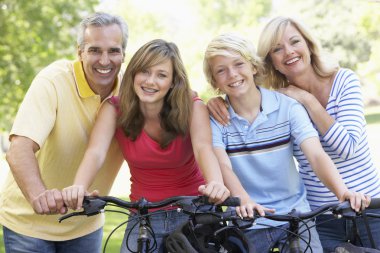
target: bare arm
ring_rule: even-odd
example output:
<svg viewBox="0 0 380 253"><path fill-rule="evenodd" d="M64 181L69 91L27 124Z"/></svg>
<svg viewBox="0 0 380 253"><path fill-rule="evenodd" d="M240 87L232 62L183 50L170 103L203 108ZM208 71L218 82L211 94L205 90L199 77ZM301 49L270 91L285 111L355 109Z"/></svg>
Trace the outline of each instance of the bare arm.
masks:
<svg viewBox="0 0 380 253"><path fill-rule="evenodd" d="M193 110L190 129L190 133L195 157L199 165L203 175L207 183L205 187L200 187L200 192L203 194L208 196L217 203L224 201L230 194L229 190L224 186L223 179L218 161L213 151L209 115L205 105L200 101L195 101L193 104Z"/></svg>
<svg viewBox="0 0 380 253"><path fill-rule="evenodd" d="M229 158L226 152L223 148L214 148L214 151L219 161L222 173L225 183L227 187L231 192L231 196L238 197L241 199L241 205L236 208L237 214L242 217L253 217L254 210L257 210L260 215L263 216L265 215L264 211L273 212L276 210L266 208L258 204L250 198L250 197L241 184L240 181L234 172L233 172L231 163Z"/></svg>
<svg viewBox="0 0 380 253"><path fill-rule="evenodd" d="M228 108L226 103L224 99L221 97L216 97L210 99L207 104L207 108L211 116L212 116L221 124L225 126L229 124L230 122L229 113L227 109Z"/></svg>
<svg viewBox="0 0 380 253"><path fill-rule="evenodd" d="M317 137L313 137L307 139L301 143L301 147L302 151L305 155L309 162L313 170L318 177L324 184L328 188L335 194L340 201L349 200L352 208L358 211L362 208L362 203L365 203L365 207L369 206L370 199L361 193L349 191L342 178L331 159L324 151Z"/></svg>
<svg viewBox="0 0 380 253"><path fill-rule="evenodd" d="M65 203L67 206L73 209L80 209L83 201L83 197L87 194L87 190L92 183L97 173L103 164L111 142L115 133L117 113L113 105L108 102L104 103L99 111L95 124L90 136L90 140L81 163L76 174L73 185L65 188L62 192Z"/></svg>
<svg viewBox="0 0 380 253"><path fill-rule="evenodd" d="M10 147L6 155L7 162L8 162L14 178L22 192L37 214L50 214L58 212L63 214L67 211L63 204L62 194L56 189L47 190L41 178L39 167L35 154L39 149L39 145L32 140L26 137L14 135L11 139Z"/></svg>

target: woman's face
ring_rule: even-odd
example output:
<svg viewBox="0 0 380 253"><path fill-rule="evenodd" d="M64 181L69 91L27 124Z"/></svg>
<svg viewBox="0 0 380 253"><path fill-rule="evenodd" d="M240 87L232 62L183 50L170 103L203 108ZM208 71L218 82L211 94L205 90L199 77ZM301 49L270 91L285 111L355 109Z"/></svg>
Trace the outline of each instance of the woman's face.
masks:
<svg viewBox="0 0 380 253"><path fill-rule="evenodd" d="M164 98L167 93L172 86L173 76L173 68L171 60L167 59L161 63L153 66L149 68L137 72L134 78L134 89L136 93L140 100L140 103L158 103L162 104Z"/></svg>
<svg viewBox="0 0 380 253"><path fill-rule="evenodd" d="M233 54L233 56L226 56L220 55L212 57L209 61L209 63L214 81L215 87L220 89L223 92L231 97L238 97L238 96L246 93L248 89L255 86L254 79L254 75L256 74L256 70L253 68L251 63L238 54Z"/></svg>
<svg viewBox="0 0 380 253"><path fill-rule="evenodd" d="M269 53L270 56L275 69L277 70L286 76L289 81L294 77L301 74L309 68L311 68L311 64L310 51L306 42L304 38L301 34L293 25L289 24L285 29L283 34L278 42L274 46Z"/></svg>

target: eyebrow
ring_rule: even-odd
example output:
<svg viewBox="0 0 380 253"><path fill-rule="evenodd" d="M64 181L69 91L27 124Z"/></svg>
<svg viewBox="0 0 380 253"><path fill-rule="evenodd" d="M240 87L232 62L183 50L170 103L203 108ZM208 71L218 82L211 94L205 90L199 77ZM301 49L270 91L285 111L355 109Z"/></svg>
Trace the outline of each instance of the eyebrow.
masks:
<svg viewBox="0 0 380 253"><path fill-rule="evenodd" d="M97 46L92 46L88 47L88 50L93 49L98 49L102 50L102 48ZM121 48L119 47L112 47L106 50L116 50L121 51Z"/></svg>

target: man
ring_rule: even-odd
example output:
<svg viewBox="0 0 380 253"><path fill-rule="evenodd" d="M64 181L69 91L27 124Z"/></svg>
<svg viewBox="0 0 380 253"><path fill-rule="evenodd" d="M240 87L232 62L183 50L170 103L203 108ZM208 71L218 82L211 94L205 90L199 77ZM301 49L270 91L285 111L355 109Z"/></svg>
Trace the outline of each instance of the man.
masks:
<svg viewBox="0 0 380 253"><path fill-rule="evenodd" d="M7 179L4 189L0 196L0 222L3 226L4 241L6 252L101 252L103 216L73 218L58 224L58 217L68 211L62 201L61 189L73 183L74 177L84 154L92 127L99 107L105 99L117 93L122 76L120 71L128 38L128 26L120 17L102 13L96 13L82 20L78 37L78 60L73 62L65 60L55 62L43 69L34 79L20 107L10 134L10 147L6 157L12 173ZM100 194L107 194L122 163L123 159L116 142L110 146L105 164L91 188L99 190Z"/></svg>

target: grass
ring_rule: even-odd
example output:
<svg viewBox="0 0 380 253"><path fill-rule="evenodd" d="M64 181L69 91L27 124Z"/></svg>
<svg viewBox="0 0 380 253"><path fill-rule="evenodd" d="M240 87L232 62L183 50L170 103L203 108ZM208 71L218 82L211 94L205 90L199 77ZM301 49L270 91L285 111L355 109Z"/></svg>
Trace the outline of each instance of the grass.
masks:
<svg viewBox="0 0 380 253"><path fill-rule="evenodd" d="M110 234L118 225L127 220L128 216L127 216L123 214L111 212L107 212L105 213L106 217L106 222L104 228L103 238L103 242L102 251L105 242L107 238ZM113 233L107 244L106 252L119 252L120 250L121 243L123 238L126 225L124 225L121 227ZM3 233L2 226L0 226L0 252L5 252L4 244L3 239Z"/></svg>

